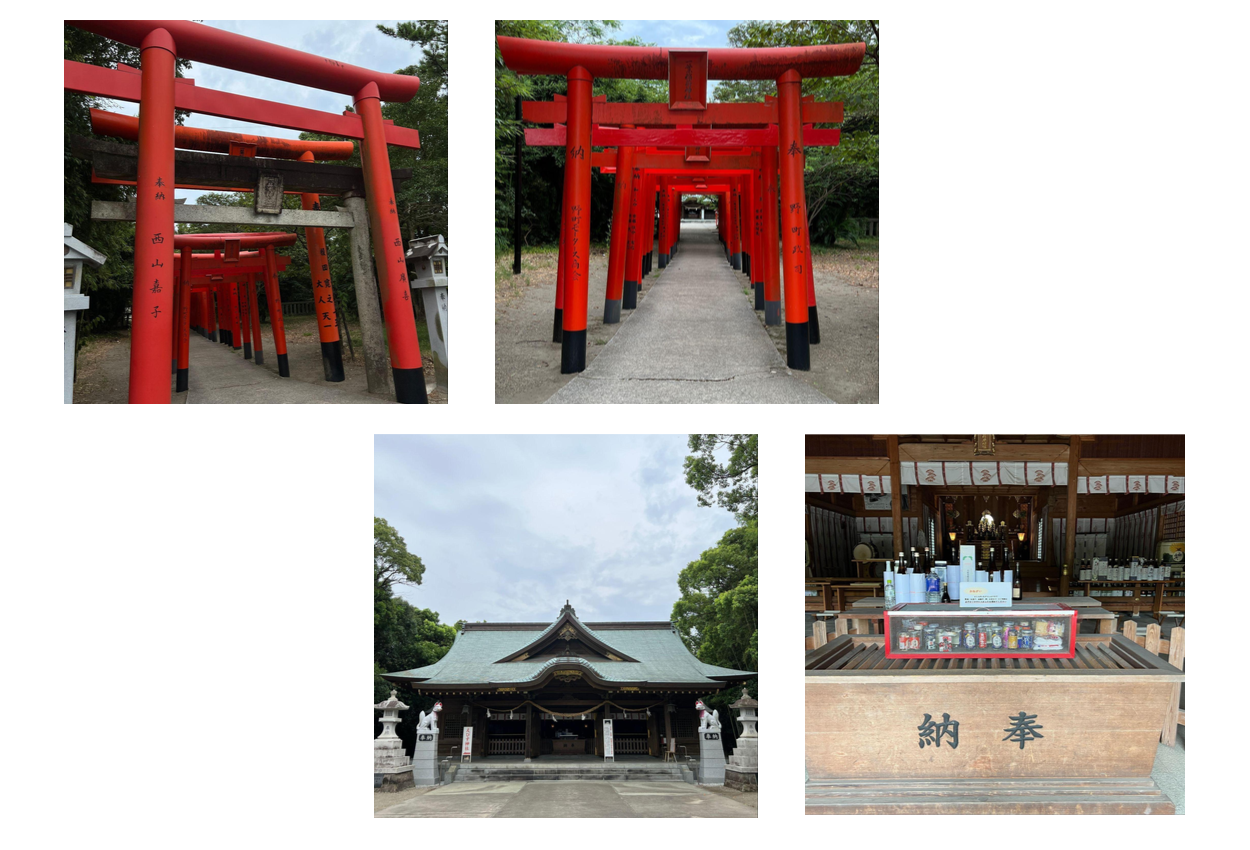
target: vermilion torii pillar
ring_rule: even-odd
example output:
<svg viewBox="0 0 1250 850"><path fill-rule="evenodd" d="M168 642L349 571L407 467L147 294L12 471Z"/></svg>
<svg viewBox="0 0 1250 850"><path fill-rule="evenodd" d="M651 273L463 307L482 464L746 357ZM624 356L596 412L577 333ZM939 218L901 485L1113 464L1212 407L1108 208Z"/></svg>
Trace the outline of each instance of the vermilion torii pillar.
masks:
<svg viewBox="0 0 1250 850"><path fill-rule="evenodd" d="M614 201L610 235L609 258L605 295L604 324L619 323L623 301L627 247L630 242L629 237L634 150L633 146L623 146L617 149L616 172L614 178ZM631 125L624 126L633 129Z"/></svg>
<svg viewBox="0 0 1250 850"><path fill-rule="evenodd" d="M323 228L309 227L305 231L309 266L313 282L314 305L319 335L325 381L340 382L345 380L335 303ZM302 193L301 198L302 208L306 210L320 210L320 195L313 193ZM299 156L300 161L313 161L314 157L310 151Z"/></svg>
<svg viewBox="0 0 1250 850"><path fill-rule="evenodd" d="M172 346L171 287L155 288L155 269L171 270L174 209L173 187L174 107L248 121L361 139L366 191L380 289L382 293L397 401L401 403L425 403L426 393L391 181L387 142L418 148L417 132L383 123L380 99L408 102L421 84L416 77L377 72L187 21L69 21L65 23L141 48L142 72L138 87L132 74L66 61L66 89L109 98L140 101L140 135L137 182L135 275L130 384L131 402L169 403L166 369ZM353 96L357 113L340 116L174 83L176 57Z"/></svg>

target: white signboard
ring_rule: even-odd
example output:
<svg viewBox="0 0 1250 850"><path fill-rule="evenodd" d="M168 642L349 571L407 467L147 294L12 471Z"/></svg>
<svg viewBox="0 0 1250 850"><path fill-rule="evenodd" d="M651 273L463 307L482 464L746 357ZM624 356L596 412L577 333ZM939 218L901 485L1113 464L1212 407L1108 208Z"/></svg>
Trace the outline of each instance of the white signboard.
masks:
<svg viewBox="0 0 1250 850"><path fill-rule="evenodd" d="M960 608L999 607L1012 607L1012 585L1004 582L962 582L960 590Z"/></svg>
<svg viewBox="0 0 1250 850"><path fill-rule="evenodd" d="M604 733L604 755L605 761L614 761L614 752L613 721L610 719L604 719L603 723Z"/></svg>
<svg viewBox="0 0 1250 850"><path fill-rule="evenodd" d="M462 749L462 762L467 759L471 761L472 751L473 729L470 725L463 728Z"/></svg>

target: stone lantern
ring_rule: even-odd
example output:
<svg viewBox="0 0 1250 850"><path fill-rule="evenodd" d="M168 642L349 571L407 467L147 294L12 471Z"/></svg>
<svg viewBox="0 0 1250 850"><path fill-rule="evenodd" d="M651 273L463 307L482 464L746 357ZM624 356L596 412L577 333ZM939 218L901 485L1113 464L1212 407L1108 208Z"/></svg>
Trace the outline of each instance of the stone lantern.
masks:
<svg viewBox="0 0 1250 850"><path fill-rule="evenodd" d="M375 787L384 791L397 791L413 785L411 760L405 754L402 741L395 732L395 725L401 721L398 712L410 708L397 699L397 690L392 690L390 698L375 705L375 709L384 711L381 719L384 729L374 742L375 758Z"/></svg>
<svg viewBox="0 0 1250 850"><path fill-rule="evenodd" d="M437 362L436 377L438 388L447 389L448 263L448 251L443 235L412 239L406 254L411 288L421 293L426 318L428 337Z"/></svg>
<svg viewBox="0 0 1250 850"><path fill-rule="evenodd" d="M89 297L81 294L84 262L99 267L106 261L106 256L72 236L73 227L64 222L64 268L65 314L64 349L65 362L64 385L64 403L73 404L74 367L76 346L76 329L78 313L89 306Z"/></svg>
<svg viewBox="0 0 1250 850"><path fill-rule="evenodd" d="M736 743L734 751L728 760L725 773L725 785L738 790L749 791L757 791L758 756L757 713L759 703L744 692L742 697L729 707L738 711L738 721L742 724L743 730Z"/></svg>

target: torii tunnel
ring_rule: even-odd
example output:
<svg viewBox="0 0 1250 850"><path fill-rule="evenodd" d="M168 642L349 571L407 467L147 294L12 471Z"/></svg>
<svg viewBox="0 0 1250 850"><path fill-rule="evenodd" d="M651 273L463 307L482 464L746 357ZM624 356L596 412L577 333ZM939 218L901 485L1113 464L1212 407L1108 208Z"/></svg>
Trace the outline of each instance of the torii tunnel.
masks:
<svg viewBox="0 0 1250 850"><path fill-rule="evenodd" d="M615 170L615 183L604 322L619 321L620 310L636 307L638 289L657 235L660 268L664 268L680 238L682 191L706 192L697 185L717 185L722 198L718 226L732 265L747 272L768 324L780 323L783 290L788 366L801 370L810 369L810 343L819 341L803 175L805 146L837 145L840 130L815 128L815 124L839 124L843 117L841 103L817 103L800 95L803 78L851 75L859 69L866 49L863 43L776 48L681 49L560 43L496 36L503 63L519 75L558 74L568 78L567 94L549 102L525 102L523 120L552 127L525 129L528 145L563 145L565 157L554 339L562 343L561 372L584 371L586 360L590 178L592 165ZM614 104L592 94L594 78L668 79L669 103ZM708 103L707 84L710 79L776 80L779 94L760 103ZM595 154L593 145L616 149Z"/></svg>
<svg viewBox="0 0 1250 850"><path fill-rule="evenodd" d="M137 193L129 393L130 403L170 403L167 364L173 360L174 288L155 286L153 280L174 263L175 108L266 125L360 140L366 199L396 398L399 403L426 403L425 382L393 189L387 144L419 148L418 132L383 121L380 101L408 102L421 85L417 77L375 71L187 21L65 21L70 25L140 49L141 69L111 69L65 60L65 89L99 97L139 103ZM180 58L351 96L356 111L338 115L200 87L185 79L176 80L176 60Z"/></svg>
<svg viewBox="0 0 1250 850"><path fill-rule="evenodd" d="M355 147L349 142L291 140L180 126L175 126L175 147L181 149L217 152L253 158L257 156L304 161L350 159ZM335 302L325 246L324 229L317 227L306 227L305 232L309 267L312 278L324 375L327 382L341 382L345 380ZM91 129L97 134L135 141L139 139L139 118L91 109ZM300 195L302 210L320 209L320 196L316 193L285 192ZM280 376L289 377L290 373L283 344L278 363ZM216 187L204 187L177 182L174 188L220 190ZM180 372L175 391L185 391L185 375ZM94 182L134 183L92 176ZM254 187L234 189L239 192L253 192ZM259 365L264 361L259 357L255 362ZM274 327L275 339L279 328ZM272 287L277 288L276 277Z"/></svg>

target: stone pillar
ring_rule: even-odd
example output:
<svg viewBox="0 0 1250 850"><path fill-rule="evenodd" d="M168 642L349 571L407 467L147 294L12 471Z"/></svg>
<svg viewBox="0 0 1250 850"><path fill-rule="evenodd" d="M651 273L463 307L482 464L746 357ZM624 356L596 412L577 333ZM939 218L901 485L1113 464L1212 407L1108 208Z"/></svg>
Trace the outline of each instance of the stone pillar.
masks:
<svg viewBox="0 0 1250 850"><path fill-rule="evenodd" d="M367 206L364 198L347 194L343 204L353 217L354 225L351 229L351 251L353 275L363 346L368 393L391 393L391 379L382 311L377 288L371 251L372 244Z"/></svg>
<svg viewBox="0 0 1250 850"><path fill-rule="evenodd" d="M744 791L757 791L758 755L757 717L758 702L752 698L744 691L742 698L729 706L738 711L738 721L742 724L743 730L737 741L734 751L728 760L725 776L725 786Z"/></svg>
<svg viewBox="0 0 1250 850"><path fill-rule="evenodd" d="M700 700L696 705L702 712L702 718L699 729L700 753L699 785L724 785L726 776L724 751L721 739L721 727L718 712L714 710L708 710Z"/></svg>
<svg viewBox="0 0 1250 850"><path fill-rule="evenodd" d="M413 786L412 765L405 753L402 742L395 732L394 726L401 720L397 713L410 708L397 699L395 690L392 690L390 698L373 707L383 711L382 723L384 727L383 732L374 741L375 757L375 789L387 791L396 791Z"/></svg>
<svg viewBox="0 0 1250 850"><path fill-rule="evenodd" d="M414 784L418 786L438 785L440 781L440 775L438 757L439 729L437 723L437 713L443 708L439 701L428 716L423 711L419 716L417 735L412 762L412 776Z"/></svg>

